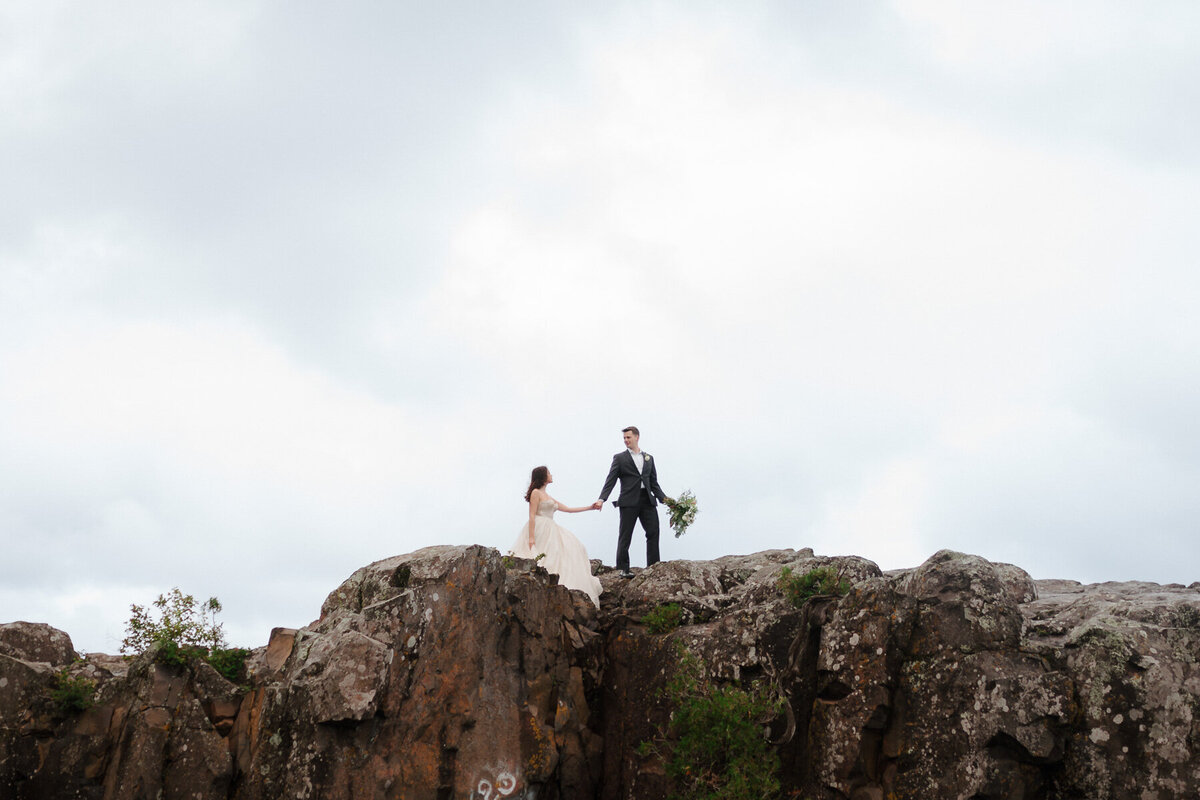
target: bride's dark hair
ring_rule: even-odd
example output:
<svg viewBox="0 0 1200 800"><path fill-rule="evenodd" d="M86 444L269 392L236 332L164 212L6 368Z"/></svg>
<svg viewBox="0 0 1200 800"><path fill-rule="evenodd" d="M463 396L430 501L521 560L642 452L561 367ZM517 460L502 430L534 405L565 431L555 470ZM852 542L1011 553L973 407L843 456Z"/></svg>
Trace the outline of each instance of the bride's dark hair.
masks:
<svg viewBox="0 0 1200 800"><path fill-rule="evenodd" d="M542 488L546 485L549 472L548 467L544 466L538 466L532 470L530 486L525 494L525 501L529 501L534 490Z"/></svg>

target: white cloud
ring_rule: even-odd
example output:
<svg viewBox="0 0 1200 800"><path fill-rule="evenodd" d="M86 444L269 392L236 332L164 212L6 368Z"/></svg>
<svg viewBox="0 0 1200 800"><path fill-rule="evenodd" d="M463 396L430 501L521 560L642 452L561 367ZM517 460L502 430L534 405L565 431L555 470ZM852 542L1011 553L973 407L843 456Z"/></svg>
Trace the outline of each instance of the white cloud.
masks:
<svg viewBox="0 0 1200 800"><path fill-rule="evenodd" d="M604 349L632 358L638 343L628 333L640 328L659 353L681 358L683 371L712 376L707 382L733 384L760 376L838 376L835 391L857 392L880 386L903 402L954 402L981 389L1020 394L1053 372L1075 330L1090 330L1113 302L1139 235L1128 219L1155 205L1152 178L1067 152L1016 144L940 114L901 107L883 95L843 87L791 85L759 73L746 89L742 53L721 40L636 36L591 53L580 85L601 87L586 97L524 96L496 113L494 137L519 146L510 180L456 230L456 250L434 302L446 331L519 368L525 354L542 346L553 364ZM550 208L540 204L546 196L563 198ZM652 376L656 392L669 388Z"/></svg>
<svg viewBox="0 0 1200 800"><path fill-rule="evenodd" d="M948 68L977 71L1009 79L1126 57L1152 40L1154 49L1180 49L1188 47L1187 22L1194 22L1195 10L1190 3L1171 3L1148 6L1118 2L1062 2L1050 3L1022 0L1000 4L965 4L941 0L895 0L893 6L925 52L937 58Z"/></svg>
<svg viewBox="0 0 1200 800"><path fill-rule="evenodd" d="M258 12L256 3L182 2L165 6L132 0L91 7L58 0L7 3L0 15L5 45L0 52L0 102L5 107L8 126L31 132L74 121L79 109L69 101L79 81L95 81L100 85L116 80L159 92L170 92L202 72L212 79L214 71L228 65L230 53L243 38ZM126 70L137 70L137 78L122 73Z"/></svg>

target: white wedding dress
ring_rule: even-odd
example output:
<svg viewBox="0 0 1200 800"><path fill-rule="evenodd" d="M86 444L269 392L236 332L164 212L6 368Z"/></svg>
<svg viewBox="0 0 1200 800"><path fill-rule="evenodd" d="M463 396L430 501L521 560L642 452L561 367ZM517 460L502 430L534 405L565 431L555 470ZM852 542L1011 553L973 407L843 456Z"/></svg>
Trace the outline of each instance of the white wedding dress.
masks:
<svg viewBox="0 0 1200 800"><path fill-rule="evenodd" d="M553 519L558 504L551 499L540 502L534 520L534 548L529 548L529 523L523 524L513 547L513 554L522 558L533 558L541 552L546 556L538 563L548 571L558 576L561 585L587 593L595 605L599 608L599 596L602 590L601 582L592 574L586 547L568 530L558 525Z"/></svg>

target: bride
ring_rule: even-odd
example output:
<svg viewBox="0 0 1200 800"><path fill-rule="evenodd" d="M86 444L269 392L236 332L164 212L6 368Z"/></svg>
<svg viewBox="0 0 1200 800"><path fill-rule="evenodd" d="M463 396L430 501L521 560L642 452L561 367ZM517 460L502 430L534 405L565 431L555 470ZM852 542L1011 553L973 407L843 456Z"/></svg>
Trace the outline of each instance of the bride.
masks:
<svg viewBox="0 0 1200 800"><path fill-rule="evenodd" d="M586 548L570 531L558 525L553 518L555 511L574 513L601 508L599 501L589 506L573 508L562 505L548 494L545 487L554 480L547 467L539 466L532 470L530 486L524 498L529 502L529 521L521 529L512 549L515 557L532 558L539 554L546 554L540 563L548 571L557 575L561 585L587 593L594 604L599 608L600 581L592 575Z"/></svg>

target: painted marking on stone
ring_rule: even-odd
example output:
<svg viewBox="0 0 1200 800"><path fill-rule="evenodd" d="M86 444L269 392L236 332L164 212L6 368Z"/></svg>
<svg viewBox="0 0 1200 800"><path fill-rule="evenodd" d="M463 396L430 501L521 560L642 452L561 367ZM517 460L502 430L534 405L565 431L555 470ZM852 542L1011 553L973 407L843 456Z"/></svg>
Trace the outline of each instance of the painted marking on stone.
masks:
<svg viewBox="0 0 1200 800"><path fill-rule="evenodd" d="M499 800L513 796L519 785L519 778L511 772L501 771L495 775L494 782L486 777L480 779L477 785L475 796L480 800ZM532 797L531 793L525 792L512 799L521 800Z"/></svg>

